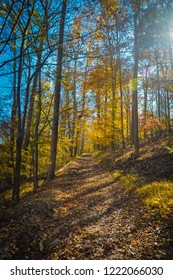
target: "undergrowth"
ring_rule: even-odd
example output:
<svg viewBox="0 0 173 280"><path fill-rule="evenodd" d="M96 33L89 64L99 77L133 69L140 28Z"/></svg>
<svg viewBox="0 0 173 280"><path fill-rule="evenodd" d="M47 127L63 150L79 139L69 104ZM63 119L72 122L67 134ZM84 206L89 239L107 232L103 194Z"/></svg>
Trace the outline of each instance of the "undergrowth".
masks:
<svg viewBox="0 0 173 280"><path fill-rule="evenodd" d="M161 217L165 218L173 215L173 181L167 171L168 167L165 163L165 159L169 163L169 167L173 165L171 160L169 151L167 143L158 143L158 145L154 144L148 145L141 149L141 155L138 159L134 160L131 159L129 150L123 151L122 154L117 155L110 152L100 152L94 155L97 162L103 166L107 170L111 171L117 183L124 186L129 194L134 193L149 208L151 215L159 214ZM162 158L164 158L164 162L162 162Z"/></svg>

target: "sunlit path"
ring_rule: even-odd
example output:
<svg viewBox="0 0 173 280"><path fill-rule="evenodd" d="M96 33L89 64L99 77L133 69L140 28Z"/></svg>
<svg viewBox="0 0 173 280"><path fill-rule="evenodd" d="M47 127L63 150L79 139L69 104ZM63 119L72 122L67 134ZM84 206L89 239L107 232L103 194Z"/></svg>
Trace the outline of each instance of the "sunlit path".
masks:
<svg viewBox="0 0 173 280"><path fill-rule="evenodd" d="M25 199L19 206L15 208L11 217L11 221L4 224L0 231L1 239L1 257L12 259L166 259L167 253L162 247L161 235L162 233L162 224L155 219L149 218L148 213L144 206L133 193L128 194L122 186L116 180L110 172L102 170L90 154L85 154L61 170L53 181L37 193L32 195L30 199Z"/></svg>

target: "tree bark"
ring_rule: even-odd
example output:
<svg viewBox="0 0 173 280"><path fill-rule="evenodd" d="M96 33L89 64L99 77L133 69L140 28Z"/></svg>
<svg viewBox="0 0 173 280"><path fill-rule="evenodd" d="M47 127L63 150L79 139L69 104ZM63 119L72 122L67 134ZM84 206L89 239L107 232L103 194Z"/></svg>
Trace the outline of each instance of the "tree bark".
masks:
<svg viewBox="0 0 173 280"><path fill-rule="evenodd" d="M38 176L39 152L38 146L39 138L39 128L41 113L41 98L42 94L41 77L41 70L40 68L39 77L39 82L38 99L38 111L36 119L35 129L35 133L34 154L33 171L34 190L36 190L38 187ZM41 58L40 59L41 61Z"/></svg>
<svg viewBox="0 0 173 280"><path fill-rule="evenodd" d="M66 11L67 1L63 0L62 6L61 17L60 25L59 38L58 48L57 65L56 82L55 89L54 104L53 111L52 132L51 144L50 157L50 163L48 169L48 181L54 178L55 174L56 162L57 146L58 138L59 115L60 99L61 83L62 73L62 68L63 50L64 30L65 25L65 21Z"/></svg>
<svg viewBox="0 0 173 280"><path fill-rule="evenodd" d="M132 127L133 133L134 151L134 156L135 158L139 157L139 145L138 126L138 62L139 58L138 49L138 35L139 33L138 26L140 7L140 0L135 2L134 21L134 63L133 82L133 91L132 89L133 98L132 111L133 109L132 118Z"/></svg>
<svg viewBox="0 0 173 280"><path fill-rule="evenodd" d="M23 31L21 44L20 49L19 61L18 72L17 82L16 99L16 107L17 115L16 113L17 125L16 146L16 157L14 171L14 180L13 185L12 200L16 205L19 201L20 186L21 174L21 164L22 150L22 146L24 134L24 132L22 128L22 122L21 101L21 88L23 69L22 71L23 61L23 52L24 46L26 39L26 32L29 26L31 19L32 14L34 10L34 3L30 12L28 9L28 18Z"/></svg>
<svg viewBox="0 0 173 280"><path fill-rule="evenodd" d="M125 148L124 130L124 122L123 105L123 97L122 80L122 76L121 61L121 57L119 41L119 30L117 30L117 48L118 62L119 78L120 95L120 110L121 126L121 135L122 143L122 147Z"/></svg>
<svg viewBox="0 0 173 280"><path fill-rule="evenodd" d="M147 106L148 90L148 65L146 65L145 68L145 82L144 97L144 138L146 138L146 129L145 127L147 119Z"/></svg>

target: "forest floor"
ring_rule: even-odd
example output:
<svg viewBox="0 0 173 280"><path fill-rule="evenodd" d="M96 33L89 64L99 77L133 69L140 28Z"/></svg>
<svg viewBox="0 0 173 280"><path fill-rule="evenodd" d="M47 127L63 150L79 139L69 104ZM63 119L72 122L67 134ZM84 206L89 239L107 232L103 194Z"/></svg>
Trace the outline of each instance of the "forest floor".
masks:
<svg viewBox="0 0 173 280"><path fill-rule="evenodd" d="M172 183L173 165L173 156L166 147L166 143L142 147L140 159L135 160L131 159L128 149L116 155L110 153L98 154L94 157L89 154L85 154L67 165L57 173L56 177L51 183L43 185L37 192L26 195L17 206L8 209L1 223L0 234L0 259L115 259L173 259L173 223L172 204L168 203L167 208L159 208L154 198L151 199L151 187L167 182L170 193L170 202L173 198L168 182ZM158 191L161 192L161 186ZM148 195L146 200L146 192Z"/></svg>

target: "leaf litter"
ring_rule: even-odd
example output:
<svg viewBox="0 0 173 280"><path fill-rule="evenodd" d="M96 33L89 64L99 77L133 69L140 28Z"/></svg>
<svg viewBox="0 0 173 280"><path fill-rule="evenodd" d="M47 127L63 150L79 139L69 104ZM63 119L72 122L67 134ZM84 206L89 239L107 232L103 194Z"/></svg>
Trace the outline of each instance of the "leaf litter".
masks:
<svg viewBox="0 0 173 280"><path fill-rule="evenodd" d="M151 213L135 194L126 190L109 171L105 171L94 159L90 154L85 154L65 167L51 183L47 184L41 188L35 193L28 196L23 199L20 204L8 210L8 220L2 222L0 232L0 259L7 259L90 259L173 259L172 246L172 227L171 222L166 222L158 216L151 216Z"/></svg>

